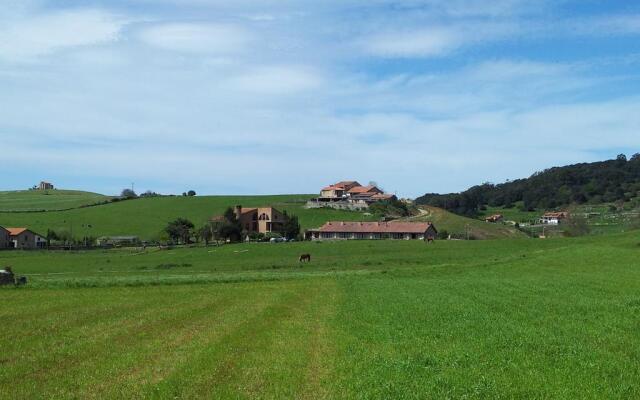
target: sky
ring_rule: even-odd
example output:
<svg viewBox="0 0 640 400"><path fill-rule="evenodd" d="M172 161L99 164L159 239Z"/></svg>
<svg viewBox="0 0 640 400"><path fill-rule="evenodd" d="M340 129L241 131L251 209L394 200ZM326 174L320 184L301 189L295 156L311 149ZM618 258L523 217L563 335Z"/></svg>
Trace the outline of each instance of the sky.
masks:
<svg viewBox="0 0 640 400"><path fill-rule="evenodd" d="M327 184L342 180L374 181L399 197L414 197L429 192L455 192L476 184L525 177L548 167L608 159L640 152L640 2L608 0L252 0L0 0L0 159L5 171L0 180L0 190L25 189L46 179L58 187L116 194L133 183L137 192L148 190L168 194L194 190L199 194L249 194L314 193Z"/></svg>

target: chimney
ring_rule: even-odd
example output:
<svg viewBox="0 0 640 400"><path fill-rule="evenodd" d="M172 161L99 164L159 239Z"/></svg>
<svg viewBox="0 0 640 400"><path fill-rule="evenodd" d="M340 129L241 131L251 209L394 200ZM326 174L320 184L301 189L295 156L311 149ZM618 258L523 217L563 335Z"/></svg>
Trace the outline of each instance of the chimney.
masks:
<svg viewBox="0 0 640 400"><path fill-rule="evenodd" d="M234 210L237 219L239 219L241 215L242 211L242 206L240 205L236 205L235 208L235 212Z"/></svg>

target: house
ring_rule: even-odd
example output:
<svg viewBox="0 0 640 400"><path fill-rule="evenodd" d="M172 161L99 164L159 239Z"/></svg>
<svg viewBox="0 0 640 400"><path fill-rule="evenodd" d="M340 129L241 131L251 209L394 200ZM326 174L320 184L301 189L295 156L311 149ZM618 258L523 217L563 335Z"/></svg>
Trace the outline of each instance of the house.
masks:
<svg viewBox="0 0 640 400"><path fill-rule="evenodd" d="M9 232L9 248L30 250L31 249L39 249L46 248L47 241L43 236L36 233L26 228L6 228Z"/></svg>
<svg viewBox="0 0 640 400"><path fill-rule="evenodd" d="M395 195L385 193L380 189L374 185L361 186L357 181L343 181L327 186L321 189L319 197L311 200L307 203L307 208L329 207L343 209L359 210L368 208L369 205L376 202L386 200L398 200Z"/></svg>
<svg viewBox="0 0 640 400"><path fill-rule="evenodd" d="M50 183L42 180L38 186L38 190L52 190L54 189L54 185Z"/></svg>
<svg viewBox="0 0 640 400"><path fill-rule="evenodd" d="M235 215L245 233L261 233L265 234L271 232L275 232L282 233L284 230L284 226L288 219L287 215L272 207L245 208L239 205L234 208ZM212 218L211 221L216 222L222 221L222 217L218 216Z"/></svg>
<svg viewBox="0 0 640 400"><path fill-rule="evenodd" d="M487 222L494 223L501 222L504 218L502 214L495 214L485 218L486 223Z"/></svg>
<svg viewBox="0 0 640 400"><path fill-rule="evenodd" d="M381 222L356 222L332 221L326 223L318 229L310 230L305 233L306 238L312 240L347 240L384 239L407 240L422 240L435 239L437 231L434 225L430 222L403 222L399 221Z"/></svg>
<svg viewBox="0 0 640 400"><path fill-rule="evenodd" d="M547 212L541 217L540 222L540 223L544 224L555 225L561 224L560 223L569 216L569 212Z"/></svg>
<svg viewBox="0 0 640 400"><path fill-rule="evenodd" d="M140 244L140 240L138 236L105 236L98 238L96 242L98 246L107 247L115 246L118 247L137 246Z"/></svg>
<svg viewBox="0 0 640 400"><path fill-rule="evenodd" d="M10 238L10 232L6 229L0 226L0 249L5 249L9 248Z"/></svg>

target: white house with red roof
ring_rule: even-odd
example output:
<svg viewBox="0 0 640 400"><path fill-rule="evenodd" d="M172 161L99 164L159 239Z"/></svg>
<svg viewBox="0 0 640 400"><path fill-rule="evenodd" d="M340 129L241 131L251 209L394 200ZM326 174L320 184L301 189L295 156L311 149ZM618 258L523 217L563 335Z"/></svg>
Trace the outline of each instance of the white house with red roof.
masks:
<svg viewBox="0 0 640 400"><path fill-rule="evenodd" d="M9 233L9 248L30 250L31 249L40 249L46 247L46 240L43 236L36 233L32 231L27 228L19 227L21 228L5 228Z"/></svg>

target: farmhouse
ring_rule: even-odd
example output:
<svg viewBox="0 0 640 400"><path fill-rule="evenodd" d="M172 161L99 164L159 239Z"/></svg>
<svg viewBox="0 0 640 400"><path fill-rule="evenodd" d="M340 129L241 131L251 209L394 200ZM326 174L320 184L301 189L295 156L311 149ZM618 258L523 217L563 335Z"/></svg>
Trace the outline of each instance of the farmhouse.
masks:
<svg viewBox="0 0 640 400"><path fill-rule="evenodd" d="M496 223L502 221L504 218L502 214L495 214L485 218L485 221L491 223Z"/></svg>
<svg viewBox="0 0 640 400"><path fill-rule="evenodd" d="M234 212L237 219L246 233L261 233L265 234L271 232L276 232L280 233L284 231L284 226L288 219L287 215L272 207L245 208L239 205L234 208ZM222 216L218 216L211 219L212 221L217 222L222 220Z"/></svg>
<svg viewBox="0 0 640 400"><path fill-rule="evenodd" d="M9 244L10 232L6 229L0 226L0 249L4 249L9 248Z"/></svg>
<svg viewBox="0 0 640 400"><path fill-rule="evenodd" d="M366 209L371 204L380 201L397 199L395 195L390 194L386 194L380 189L374 185L362 186L358 181L343 181L324 187L320 192L320 196L312 200L307 203L307 208L327 207L349 209Z"/></svg>
<svg viewBox="0 0 640 400"><path fill-rule="evenodd" d="M560 223L569 216L569 212L547 212L541 217L540 222L540 223L544 224L555 225L561 224Z"/></svg>
<svg viewBox="0 0 640 400"><path fill-rule="evenodd" d="M46 239L42 236L26 228L6 228L9 232L9 248L30 250L28 249L40 249L46 247Z"/></svg>
<svg viewBox="0 0 640 400"><path fill-rule="evenodd" d="M52 190L54 189L54 185L50 183L42 180L38 186L38 190Z"/></svg>
<svg viewBox="0 0 640 400"><path fill-rule="evenodd" d="M396 221L384 222L355 222L333 221L326 223L318 229L310 230L305 233L305 238L313 240L328 240L373 239L422 240L435 239L437 234L437 230L431 222L400 222Z"/></svg>

